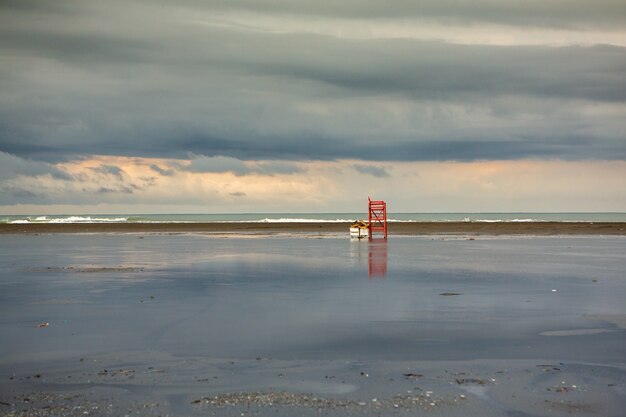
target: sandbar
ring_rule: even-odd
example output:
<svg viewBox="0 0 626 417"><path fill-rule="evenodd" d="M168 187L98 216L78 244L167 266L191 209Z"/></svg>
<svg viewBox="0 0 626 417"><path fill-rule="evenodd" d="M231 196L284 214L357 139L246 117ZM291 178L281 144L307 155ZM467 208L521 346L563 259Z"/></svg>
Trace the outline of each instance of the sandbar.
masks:
<svg viewBox="0 0 626 417"><path fill-rule="evenodd" d="M99 233L244 233L263 234L286 233L347 233L350 223L247 223L225 222L202 222L200 223L75 223L59 224L41 223L19 224L0 224L0 234ZM389 222L389 235L408 236L451 234L476 235L529 235L544 236L567 235L626 235L626 223L620 222Z"/></svg>

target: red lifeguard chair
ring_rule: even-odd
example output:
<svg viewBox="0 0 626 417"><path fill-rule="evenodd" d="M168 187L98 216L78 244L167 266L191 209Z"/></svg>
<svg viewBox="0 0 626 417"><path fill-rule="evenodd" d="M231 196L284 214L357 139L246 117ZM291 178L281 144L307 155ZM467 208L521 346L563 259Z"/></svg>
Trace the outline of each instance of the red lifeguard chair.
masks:
<svg viewBox="0 0 626 417"><path fill-rule="evenodd" d="M386 202L381 200L372 200L368 196L368 203L369 207L368 211L369 231L369 239L373 239L374 232L382 232L384 236L384 239L387 239L387 221Z"/></svg>

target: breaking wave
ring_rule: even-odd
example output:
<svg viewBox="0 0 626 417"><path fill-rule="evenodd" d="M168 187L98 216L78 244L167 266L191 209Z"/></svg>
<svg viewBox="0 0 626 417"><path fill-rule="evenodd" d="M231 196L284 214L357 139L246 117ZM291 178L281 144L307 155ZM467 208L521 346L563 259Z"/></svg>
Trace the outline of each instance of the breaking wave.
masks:
<svg viewBox="0 0 626 417"><path fill-rule="evenodd" d="M10 215L0 217L0 223L9 224L54 223L251 223L268 223L272 224L287 223L347 223L360 219L367 220L367 212L362 213L256 213L234 214L102 214L60 215ZM388 221L392 223L397 222L465 222L488 223L507 223L548 222L609 221L626 222L626 213L390 213Z"/></svg>
<svg viewBox="0 0 626 417"><path fill-rule="evenodd" d="M24 219L17 219L8 222L11 224L19 224L42 223L123 223L128 221L128 217L102 217L80 216L56 217L51 218L47 216L39 216L35 217L28 217Z"/></svg>

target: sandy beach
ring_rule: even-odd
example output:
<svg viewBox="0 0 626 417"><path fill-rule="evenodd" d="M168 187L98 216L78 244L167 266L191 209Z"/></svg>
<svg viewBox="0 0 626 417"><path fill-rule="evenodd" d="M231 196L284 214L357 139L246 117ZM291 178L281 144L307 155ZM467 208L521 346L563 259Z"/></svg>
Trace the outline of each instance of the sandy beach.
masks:
<svg viewBox="0 0 626 417"><path fill-rule="evenodd" d="M626 283L624 279L626 238L605 231L622 232L619 225L547 224L457 224L399 224L393 232L417 235L383 241L352 240L335 235L345 231L345 224L255 225L202 224L10 225L0 237L0 412L2 417L67 416L387 416L621 416L626 406ZM247 233L272 234L272 238L249 239ZM542 236L528 236L529 230L542 226ZM594 227L595 233L580 234L583 227ZM309 239L321 230L328 238ZM459 235L438 238L427 233Z"/></svg>
<svg viewBox="0 0 626 417"><path fill-rule="evenodd" d="M45 233L252 233L261 234L284 233L346 233L351 223L210 223L70 223L58 224L42 223L20 224L0 224L0 234ZM539 236L562 235L626 235L626 223L599 222L438 222L389 222L389 235L427 235L450 234L487 235L535 235Z"/></svg>

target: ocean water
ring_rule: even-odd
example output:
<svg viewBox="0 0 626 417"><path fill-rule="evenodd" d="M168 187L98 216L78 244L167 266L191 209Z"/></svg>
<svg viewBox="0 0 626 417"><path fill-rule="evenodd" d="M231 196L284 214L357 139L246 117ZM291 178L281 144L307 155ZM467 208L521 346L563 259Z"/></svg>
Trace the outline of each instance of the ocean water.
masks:
<svg viewBox="0 0 626 417"><path fill-rule="evenodd" d="M0 223L130 223L173 222L239 222L270 223L305 222L349 222L361 219L367 218L367 213L240 213L236 214L106 214L20 215L0 215ZM548 213L522 212L500 213L473 213L388 213L389 221L420 222L470 221L475 222L520 222L543 221L572 222L626 222L626 213L613 212L581 213L570 212L566 213Z"/></svg>

